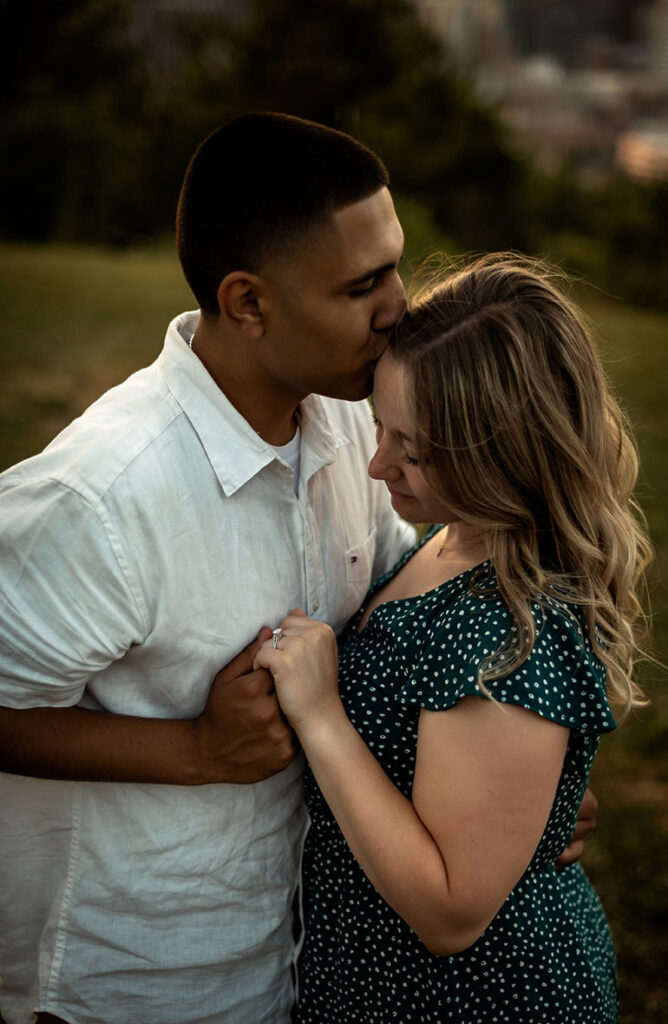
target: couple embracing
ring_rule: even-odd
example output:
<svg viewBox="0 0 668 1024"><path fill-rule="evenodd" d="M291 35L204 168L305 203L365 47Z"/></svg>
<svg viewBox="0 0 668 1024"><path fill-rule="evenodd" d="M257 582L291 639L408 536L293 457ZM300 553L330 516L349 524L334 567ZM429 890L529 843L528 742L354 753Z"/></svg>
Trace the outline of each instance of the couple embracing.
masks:
<svg viewBox="0 0 668 1024"><path fill-rule="evenodd" d="M222 126L199 146L186 173L177 215L178 256L200 309L173 320L157 361L105 395L40 453L0 477L1 570L0 717L2 783L0 1015L9 1024L65 1020L66 1024L248 1024L400 1022L611 1022L617 1019L613 946L602 909L576 858L596 808L584 790L599 739L641 695L632 678L637 581L649 549L629 506L636 470L634 451L580 315L544 271L506 255L488 256L444 277L408 309L397 270L404 242L381 161L345 134L284 115L254 114Z"/></svg>

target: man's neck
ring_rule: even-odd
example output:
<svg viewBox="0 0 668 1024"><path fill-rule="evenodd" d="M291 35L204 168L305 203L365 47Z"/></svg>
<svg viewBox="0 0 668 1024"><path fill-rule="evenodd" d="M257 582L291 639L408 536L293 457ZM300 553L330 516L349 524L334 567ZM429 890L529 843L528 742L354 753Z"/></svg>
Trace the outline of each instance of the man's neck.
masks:
<svg viewBox="0 0 668 1024"><path fill-rule="evenodd" d="M299 423L299 403L305 396L277 393L249 368L234 344L225 345L216 333L203 326L204 322L201 318L191 347L217 385L226 397L262 439L272 446L286 445L294 436Z"/></svg>

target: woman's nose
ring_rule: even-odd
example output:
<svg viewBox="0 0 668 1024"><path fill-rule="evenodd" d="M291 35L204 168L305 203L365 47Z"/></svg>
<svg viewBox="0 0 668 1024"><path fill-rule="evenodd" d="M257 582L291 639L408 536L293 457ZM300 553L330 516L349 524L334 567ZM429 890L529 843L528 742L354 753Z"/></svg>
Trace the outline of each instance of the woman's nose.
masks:
<svg viewBox="0 0 668 1024"><path fill-rule="evenodd" d="M384 480L397 480L401 474L401 470L391 458L389 453L384 445L380 444L369 462L368 471L369 476L373 479Z"/></svg>

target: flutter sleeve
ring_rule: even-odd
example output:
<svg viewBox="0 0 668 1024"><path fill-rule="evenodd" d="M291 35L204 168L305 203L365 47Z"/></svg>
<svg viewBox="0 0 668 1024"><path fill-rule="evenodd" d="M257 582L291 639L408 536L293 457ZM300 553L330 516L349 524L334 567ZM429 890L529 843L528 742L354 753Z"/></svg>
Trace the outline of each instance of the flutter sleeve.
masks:
<svg viewBox="0 0 668 1024"><path fill-rule="evenodd" d="M485 680L484 685L494 699L500 702L522 706L565 727L585 733L598 734L615 729L615 722L606 699L606 668L594 654L575 613L553 600L531 605L536 628L536 640L531 652L522 665L507 674L503 673L503 661L494 663L501 670L498 678ZM488 697L479 684L480 669L505 645L512 626L511 616L504 602L498 597L480 597L466 590L459 598L439 609L412 635L412 665L396 699L403 703L417 705L429 710L446 710L466 696Z"/></svg>

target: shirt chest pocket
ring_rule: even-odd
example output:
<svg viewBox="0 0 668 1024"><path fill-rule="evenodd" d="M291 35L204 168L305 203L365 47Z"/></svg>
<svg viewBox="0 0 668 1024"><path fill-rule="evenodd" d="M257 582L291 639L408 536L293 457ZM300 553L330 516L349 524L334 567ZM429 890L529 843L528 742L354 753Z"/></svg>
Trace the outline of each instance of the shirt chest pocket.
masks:
<svg viewBox="0 0 668 1024"><path fill-rule="evenodd" d="M370 534L361 544L348 549L345 553L346 581L348 585L363 585L364 589L362 596L363 597L370 584L375 551L376 526L374 526Z"/></svg>
<svg viewBox="0 0 668 1024"><path fill-rule="evenodd" d="M357 611L370 585L371 581L376 545L376 527L374 526L366 539L352 547L346 549L343 555L344 561L344 577L345 583L340 604L334 611L336 620L334 627L337 633Z"/></svg>

